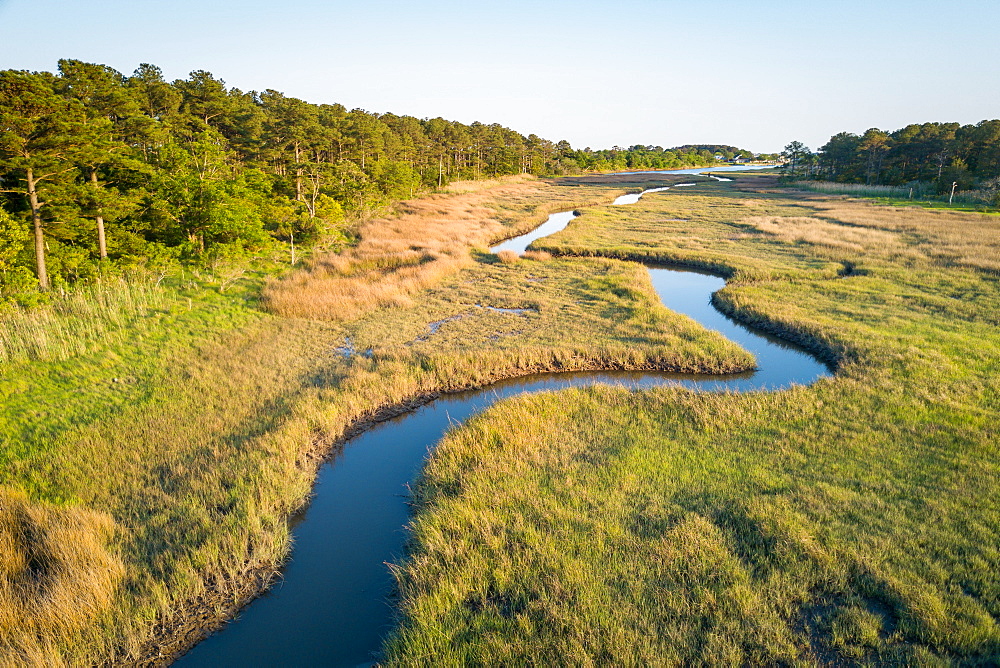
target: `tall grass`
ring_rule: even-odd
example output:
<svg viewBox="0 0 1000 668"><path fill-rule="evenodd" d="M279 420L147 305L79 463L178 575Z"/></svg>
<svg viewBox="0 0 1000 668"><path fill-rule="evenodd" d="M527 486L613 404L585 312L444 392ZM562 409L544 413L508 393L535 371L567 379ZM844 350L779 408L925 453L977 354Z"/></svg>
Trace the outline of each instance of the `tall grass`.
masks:
<svg viewBox="0 0 1000 668"><path fill-rule="evenodd" d="M907 198L912 192L919 199L925 198L929 192L919 188L914 192L910 187L881 185L874 185L813 181L800 181L795 183L796 187L827 194L844 194L859 197L888 197Z"/></svg>
<svg viewBox="0 0 1000 668"><path fill-rule="evenodd" d="M27 308L11 305L0 308L0 364L37 360L55 361L64 360L110 344L119 343L128 335L129 328L135 319L167 307L171 299L154 281L138 279L111 279L83 286L56 294L48 305Z"/></svg>

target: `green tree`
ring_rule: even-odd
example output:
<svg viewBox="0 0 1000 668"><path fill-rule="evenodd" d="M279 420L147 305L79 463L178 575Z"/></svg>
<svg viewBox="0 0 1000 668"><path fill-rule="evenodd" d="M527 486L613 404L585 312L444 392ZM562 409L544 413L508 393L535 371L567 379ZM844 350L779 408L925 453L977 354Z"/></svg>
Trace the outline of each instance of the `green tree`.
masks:
<svg viewBox="0 0 1000 668"><path fill-rule="evenodd" d="M785 146L781 154L786 162L786 172L793 177L797 176L797 171L805 157L812 154L802 142L796 140L791 142Z"/></svg>
<svg viewBox="0 0 1000 668"><path fill-rule="evenodd" d="M125 77L116 71L103 65L96 65L74 60L60 60L58 86L63 95L79 102L82 110L82 121L80 125L80 146L74 155L85 180L85 187L75 189L74 198L80 205L82 213L94 221L97 235L99 257L108 258L105 224L106 219L118 219L130 210L132 202L115 189L102 182L99 174L115 164L119 166L136 166L135 161L128 159L129 147L121 131L130 119L140 114L139 104L125 84Z"/></svg>
<svg viewBox="0 0 1000 668"><path fill-rule="evenodd" d="M75 169L74 160L82 138L80 130L83 120L82 106L77 100L68 100L55 91L56 79L50 74L8 70L0 72L0 158L7 172L14 174L22 184L15 188L5 188L4 192L17 193L27 198L33 230L36 276L43 291L51 286L46 265L46 254L42 210L46 203L44 199L46 188L59 183L67 173Z"/></svg>
<svg viewBox="0 0 1000 668"><path fill-rule="evenodd" d="M127 79L126 85L141 113L135 116L125 119L130 144L139 148L145 159L149 161L151 152L168 141L170 136L169 129L174 123L179 123L180 115L181 93L164 80L160 68L144 63L137 68L132 76Z"/></svg>
<svg viewBox="0 0 1000 668"><path fill-rule="evenodd" d="M860 141L860 137L854 133L841 132L834 136L819 149L819 161L822 168L826 170L827 175L835 180L852 180L858 175L857 165Z"/></svg>
<svg viewBox="0 0 1000 668"><path fill-rule="evenodd" d="M965 126L956 131L956 151L974 173L981 178L990 179L1000 175L1000 120L985 120L975 125Z"/></svg>
<svg viewBox="0 0 1000 668"><path fill-rule="evenodd" d="M296 98L287 97L276 91L268 90L261 95L261 103L265 113L264 128L264 140L272 150L271 154L283 176L289 170L294 176L294 200L304 202L304 178L306 170L310 167L310 177L313 184L311 201L314 202L319 193L322 183L322 170L314 159L313 143L321 139L323 130L316 107Z"/></svg>
<svg viewBox="0 0 1000 668"><path fill-rule="evenodd" d="M871 128L862 135L858 150L865 156L865 175L866 185L878 184L884 157L889 149L889 134L877 128Z"/></svg>
<svg viewBox="0 0 1000 668"><path fill-rule="evenodd" d="M185 144L171 143L161 148L156 157L147 211L160 222L161 238L169 244L183 244L190 256L201 256L212 244L227 244L244 248L257 248L265 244L267 238L261 213L261 203L268 194L269 183L266 176L258 170L240 170L230 164L230 154L222 137L216 131L206 130Z"/></svg>
<svg viewBox="0 0 1000 668"><path fill-rule="evenodd" d="M26 226L12 217L4 210L0 208L0 274L5 275L16 267L16 260L31 239L31 233Z"/></svg>
<svg viewBox="0 0 1000 668"><path fill-rule="evenodd" d="M190 73L188 80L176 80L172 86L181 93L181 102L180 111L186 115L193 132L200 132L212 127L217 128L224 123L223 117L232 107L224 81L214 78L212 74L203 70L197 70Z"/></svg>

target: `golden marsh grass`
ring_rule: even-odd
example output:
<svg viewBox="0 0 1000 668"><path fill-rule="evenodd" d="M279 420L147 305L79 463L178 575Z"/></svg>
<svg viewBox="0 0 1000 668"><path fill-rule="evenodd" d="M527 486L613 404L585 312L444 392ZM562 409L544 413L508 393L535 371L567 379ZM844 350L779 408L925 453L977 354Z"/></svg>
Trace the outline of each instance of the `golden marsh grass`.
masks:
<svg viewBox="0 0 1000 668"><path fill-rule="evenodd" d="M95 622L107 623L117 590L126 570L112 543L118 531L112 518L106 514L78 507L60 507L29 501L23 492L0 488L0 661L7 665L47 664L56 665L75 661L58 653L57 648L93 642Z"/></svg>
<svg viewBox="0 0 1000 668"><path fill-rule="evenodd" d="M502 250L496 254L499 260L503 263L507 264L511 264L517 262L520 258L517 252L510 250Z"/></svg>

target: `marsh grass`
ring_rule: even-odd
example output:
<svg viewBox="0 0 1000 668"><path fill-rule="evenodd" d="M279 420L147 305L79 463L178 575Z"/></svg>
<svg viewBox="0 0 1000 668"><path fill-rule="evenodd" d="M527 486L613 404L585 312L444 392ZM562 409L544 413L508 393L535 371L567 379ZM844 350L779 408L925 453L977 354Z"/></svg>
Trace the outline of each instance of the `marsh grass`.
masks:
<svg viewBox="0 0 1000 668"><path fill-rule="evenodd" d="M268 275L250 272L224 285L207 275L164 280L159 291L120 307L95 296L77 311L96 321L117 307L122 313L76 348L24 356L0 366L0 484L6 488L0 520L3 562L15 585L0 602L0 618L25 631L7 636L0 662L43 665L159 663L187 646L273 582L291 546L288 518L308 500L317 466L338 441L366 426L441 394L535 371L603 368L741 370L754 364L747 352L658 305L646 273L632 265L608 260L500 263L494 256L449 243L485 244L539 223L553 207L614 199L622 185L563 186L532 181L507 180L474 188L472 203L461 192L409 205L412 213L373 225L372 238L341 257L327 256L267 289L291 298L300 280L308 319L260 312L254 290ZM75 622L63 625L61 607L42 612L49 599L34 601L22 563L26 554L47 554L47 536L78 555L64 558L63 590L83 601ZM329 296L325 291L353 285L358 292ZM347 338L368 355L343 353ZM24 622L25 614L38 617L39 628ZM29 516L34 524L2 519ZM407 274L414 282L391 287ZM430 323L449 320L431 333Z"/></svg>
<svg viewBox="0 0 1000 668"><path fill-rule="evenodd" d="M80 646L94 640L96 622L110 623L108 615L126 568L111 546L118 531L113 520L107 514L76 507L61 507L32 502L21 492L0 488L0 660L4 665L61 664L67 657L59 657L58 647Z"/></svg>
<svg viewBox="0 0 1000 668"><path fill-rule="evenodd" d="M358 349L372 349L376 358L387 354L399 358L412 355L428 360L464 359L465 355L493 360L483 364L483 369L506 369L511 363L534 370L591 368L738 371L752 368L754 361L746 352L687 318L662 307L643 266L606 259L503 263L484 253L472 256L477 260L469 269L423 293L420 302L409 307L374 313L344 326ZM469 368L447 374L458 379L473 371ZM432 333L428 324L438 323Z"/></svg>
<svg viewBox="0 0 1000 668"><path fill-rule="evenodd" d="M614 211L592 207L544 245L556 253L645 257L725 268L731 280L715 301L741 319L808 343L837 361L837 376L778 393L711 394L672 389L638 391L602 387L508 399L451 432L433 454L418 488L410 556L395 568L401 593L402 623L385 648L389 665L553 664L558 665L985 665L1000 659L1000 469L996 407L1000 404L1000 289L994 264L1000 259L995 217L897 208L797 194L759 176L645 197L639 204Z"/></svg>
<svg viewBox="0 0 1000 668"><path fill-rule="evenodd" d="M913 186L896 186L853 184L817 181L799 181L794 186L807 190L827 194L841 194L853 197L889 200L902 204L911 202L943 205L962 210L973 208L983 209L996 208L998 202L996 189L958 191L953 196L936 194L930 184L921 183Z"/></svg>
<svg viewBox="0 0 1000 668"><path fill-rule="evenodd" d="M264 290L265 305L271 312L285 316L319 318L344 321L374 309L409 304L413 295L438 283L441 279L469 266L468 248L484 248L492 242L532 229L550 211L603 200L622 190L617 184L554 188L545 182L522 176L485 182L455 183L449 187L450 192L399 203L395 216L369 221L359 228L359 244L345 252L318 256L290 276L271 282Z"/></svg>
<svg viewBox="0 0 1000 668"><path fill-rule="evenodd" d="M796 186L804 189L827 194L845 194L857 197L895 197L904 198L908 196L911 190L909 187L880 185L873 185L812 181L796 181ZM926 194L922 191L917 191L918 199Z"/></svg>
<svg viewBox="0 0 1000 668"><path fill-rule="evenodd" d="M517 262L520 258L517 252L510 250L502 250L496 254L498 259L503 263L507 264L511 264Z"/></svg>

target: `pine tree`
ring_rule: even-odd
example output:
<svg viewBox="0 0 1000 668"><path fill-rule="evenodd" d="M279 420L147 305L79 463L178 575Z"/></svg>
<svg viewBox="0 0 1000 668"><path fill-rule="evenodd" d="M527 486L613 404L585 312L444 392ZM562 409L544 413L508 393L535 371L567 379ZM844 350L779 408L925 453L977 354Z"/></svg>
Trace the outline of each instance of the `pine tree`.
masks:
<svg viewBox="0 0 1000 668"><path fill-rule="evenodd" d="M56 78L50 74L8 70L0 72L0 158L8 171L14 174L20 183L16 188L5 187L3 191L22 195L27 199L33 230L36 274L40 288L47 290L50 284L46 263L46 251L42 210L46 203L44 199L47 187L60 184L67 173L75 169L74 161L82 140L83 106L76 100L67 100L56 91Z"/></svg>

